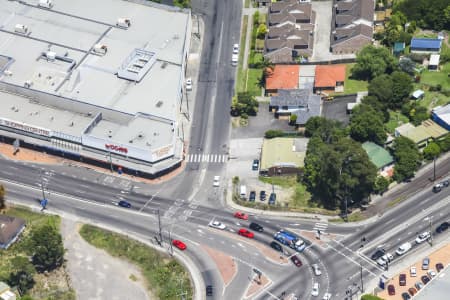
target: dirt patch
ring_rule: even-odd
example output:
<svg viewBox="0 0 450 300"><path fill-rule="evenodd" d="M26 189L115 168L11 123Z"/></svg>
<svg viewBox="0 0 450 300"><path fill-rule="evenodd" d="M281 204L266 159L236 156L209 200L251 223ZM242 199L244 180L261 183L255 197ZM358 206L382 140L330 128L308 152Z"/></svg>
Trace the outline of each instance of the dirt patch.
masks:
<svg viewBox="0 0 450 300"><path fill-rule="evenodd" d="M250 284L247 289L244 299L247 299L252 297L259 293L262 290L271 284L272 282L269 278L263 275L262 275L260 279L255 273L255 276Z"/></svg>
<svg viewBox="0 0 450 300"><path fill-rule="evenodd" d="M237 273L237 265L232 257L220 251L211 248L204 245L201 246L215 262L222 277L225 286L227 286L233 279Z"/></svg>

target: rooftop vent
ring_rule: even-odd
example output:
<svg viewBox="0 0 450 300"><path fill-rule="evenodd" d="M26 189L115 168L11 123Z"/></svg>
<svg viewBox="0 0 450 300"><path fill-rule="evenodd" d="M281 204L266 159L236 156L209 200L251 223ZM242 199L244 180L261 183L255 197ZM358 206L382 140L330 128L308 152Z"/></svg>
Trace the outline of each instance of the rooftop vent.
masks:
<svg viewBox="0 0 450 300"><path fill-rule="evenodd" d="M39 7L50 9L53 7L53 1L51 0L39 0L38 4L38 8Z"/></svg>
<svg viewBox="0 0 450 300"><path fill-rule="evenodd" d="M26 80L28 81L25 81L24 86L26 88L30 88L33 84L34 83L30 80Z"/></svg>
<svg viewBox="0 0 450 300"><path fill-rule="evenodd" d="M163 62L161 66L162 70L163 69L169 64L167 62Z"/></svg>
<svg viewBox="0 0 450 300"><path fill-rule="evenodd" d="M158 108L162 106L163 104L163 102L162 101L158 101L156 104L156 105Z"/></svg>
<svg viewBox="0 0 450 300"><path fill-rule="evenodd" d="M101 55L105 55L106 54L108 50L106 45L100 44L96 44L95 46L94 44L93 52Z"/></svg>
<svg viewBox="0 0 450 300"><path fill-rule="evenodd" d="M116 26L123 28L129 28L131 25L130 19L126 18L118 18L117 23L116 21Z"/></svg>
<svg viewBox="0 0 450 300"><path fill-rule="evenodd" d="M16 33L25 34L25 35L29 33L28 27L24 25L20 24L16 24L14 30Z"/></svg>

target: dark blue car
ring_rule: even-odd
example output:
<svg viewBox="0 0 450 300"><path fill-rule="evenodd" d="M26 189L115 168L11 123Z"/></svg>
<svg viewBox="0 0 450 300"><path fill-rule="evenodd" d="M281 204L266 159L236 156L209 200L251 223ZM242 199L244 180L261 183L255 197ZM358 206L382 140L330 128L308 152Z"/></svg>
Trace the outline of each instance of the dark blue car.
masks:
<svg viewBox="0 0 450 300"><path fill-rule="evenodd" d="M276 195L275 193L271 193L269 199L268 204L270 205L274 205L276 201Z"/></svg>
<svg viewBox="0 0 450 300"><path fill-rule="evenodd" d="M122 207L129 208L131 208L131 203L127 202L129 201L122 200L120 201L119 201L118 205Z"/></svg>

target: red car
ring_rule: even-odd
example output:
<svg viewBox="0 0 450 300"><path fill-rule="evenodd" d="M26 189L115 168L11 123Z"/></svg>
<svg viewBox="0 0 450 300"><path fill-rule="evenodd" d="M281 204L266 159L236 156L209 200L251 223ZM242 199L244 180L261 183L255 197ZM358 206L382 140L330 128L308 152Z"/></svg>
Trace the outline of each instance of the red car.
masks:
<svg viewBox="0 0 450 300"><path fill-rule="evenodd" d="M179 240L173 240L172 242L173 246L174 246L181 250L185 250L187 248L186 244L185 244Z"/></svg>
<svg viewBox="0 0 450 300"><path fill-rule="evenodd" d="M241 228L238 232L239 235L249 238L254 238L254 233L250 231L246 230L248 229Z"/></svg>
<svg viewBox="0 0 450 300"><path fill-rule="evenodd" d="M244 213L238 212L237 211L234 215L234 217L240 219L244 220L248 220L248 215Z"/></svg>
<svg viewBox="0 0 450 300"><path fill-rule="evenodd" d="M406 274L400 274L399 277L399 285L401 286L405 286L406 284Z"/></svg>
<svg viewBox="0 0 450 300"><path fill-rule="evenodd" d="M294 264L295 265L298 267L301 267L302 265L302 263L299 258L295 255L293 255L292 257L291 255L291 260Z"/></svg>
<svg viewBox="0 0 450 300"><path fill-rule="evenodd" d="M388 294L391 295L395 295L395 289L394 285L390 284L389 286L388 284Z"/></svg>

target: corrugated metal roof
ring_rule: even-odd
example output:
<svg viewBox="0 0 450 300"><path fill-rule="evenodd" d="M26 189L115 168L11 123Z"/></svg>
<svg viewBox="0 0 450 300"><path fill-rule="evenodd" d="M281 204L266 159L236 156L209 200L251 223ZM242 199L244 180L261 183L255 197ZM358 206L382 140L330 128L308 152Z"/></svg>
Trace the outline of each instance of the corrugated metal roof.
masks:
<svg viewBox="0 0 450 300"><path fill-rule="evenodd" d="M421 38L413 38L411 41L411 48L428 49L440 49L441 47L441 42L443 42L439 39Z"/></svg>
<svg viewBox="0 0 450 300"><path fill-rule="evenodd" d="M366 142L362 144L363 149L365 150L368 155L371 162L379 169L392 163L393 163L394 160L391 154L386 150L382 147L372 142Z"/></svg>

